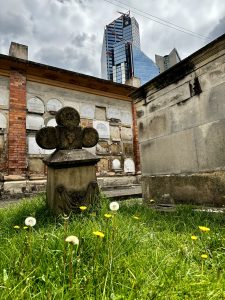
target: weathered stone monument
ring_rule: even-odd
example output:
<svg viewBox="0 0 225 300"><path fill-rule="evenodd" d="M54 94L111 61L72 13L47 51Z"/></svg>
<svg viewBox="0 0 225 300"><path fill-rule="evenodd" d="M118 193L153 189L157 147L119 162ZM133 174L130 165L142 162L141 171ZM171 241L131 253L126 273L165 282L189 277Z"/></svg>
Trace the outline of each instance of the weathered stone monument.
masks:
<svg viewBox="0 0 225 300"><path fill-rule="evenodd" d="M57 112L56 117L57 127L45 127L39 130L36 135L36 141L39 146L44 149L57 149L50 155L44 159L44 163L48 166L47 187L47 201L50 208L55 214L66 213L73 211L79 211L79 206L84 205L89 206L97 203L99 194L98 183L97 185L95 165L99 160L99 158L81 147L89 148L93 147L97 144L99 139L98 132L93 128L83 128L79 126L80 120L80 115L74 108L68 107L64 107Z"/></svg>

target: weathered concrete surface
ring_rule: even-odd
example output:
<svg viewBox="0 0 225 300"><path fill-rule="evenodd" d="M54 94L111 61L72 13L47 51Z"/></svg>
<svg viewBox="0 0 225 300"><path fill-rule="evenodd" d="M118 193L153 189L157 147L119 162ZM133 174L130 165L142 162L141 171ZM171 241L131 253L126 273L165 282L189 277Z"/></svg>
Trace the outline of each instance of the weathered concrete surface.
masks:
<svg viewBox="0 0 225 300"><path fill-rule="evenodd" d="M56 214L63 213L61 212L67 213L73 210L79 209L79 206L93 204L88 202L88 198L87 200L85 197L86 192L90 183L96 180L95 166L94 165L90 166L86 166L67 168L55 169L48 167L47 192L47 200L49 208ZM63 192L60 191L63 187ZM91 195L94 197L96 195Z"/></svg>
<svg viewBox="0 0 225 300"><path fill-rule="evenodd" d="M141 196L142 194L142 190L141 185L140 185L136 184L138 185L121 186L109 188L104 188L103 192L106 196L110 198L117 197L134 197Z"/></svg>
<svg viewBox="0 0 225 300"><path fill-rule="evenodd" d="M28 46L20 44L13 42L12 41L10 47L9 51L9 55L15 57L26 60L28 59Z"/></svg>
<svg viewBox="0 0 225 300"><path fill-rule="evenodd" d="M133 96L136 102L137 118L143 180L143 192L146 202L151 190L151 195L156 193L160 199L162 193L173 193L176 197L177 201L218 204L222 204L221 200L224 193L225 149L225 103L224 99L225 91L225 35L218 39L160 75L136 91Z"/></svg>
<svg viewBox="0 0 225 300"><path fill-rule="evenodd" d="M187 175L176 175L154 176L142 176L142 188L143 198L145 203L150 204L150 200L153 199L158 203L165 203L165 195L169 195L172 200L176 203L200 204L216 206L221 206L225 204L225 198L222 196L225 195L225 172L216 172L212 173L195 174Z"/></svg>

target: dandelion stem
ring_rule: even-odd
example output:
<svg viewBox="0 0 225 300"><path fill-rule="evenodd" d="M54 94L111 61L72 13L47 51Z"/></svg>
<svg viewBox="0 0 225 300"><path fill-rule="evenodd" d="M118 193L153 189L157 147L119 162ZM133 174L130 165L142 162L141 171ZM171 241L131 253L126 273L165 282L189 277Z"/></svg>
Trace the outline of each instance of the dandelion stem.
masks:
<svg viewBox="0 0 225 300"><path fill-rule="evenodd" d="M69 268L69 287L72 288L73 282L73 245L71 242L70 247L70 253Z"/></svg>
<svg viewBox="0 0 225 300"><path fill-rule="evenodd" d="M64 272L66 267L67 250L67 244L65 240L66 240L68 227L68 223L67 218L64 218L64 253L63 258L64 268Z"/></svg>

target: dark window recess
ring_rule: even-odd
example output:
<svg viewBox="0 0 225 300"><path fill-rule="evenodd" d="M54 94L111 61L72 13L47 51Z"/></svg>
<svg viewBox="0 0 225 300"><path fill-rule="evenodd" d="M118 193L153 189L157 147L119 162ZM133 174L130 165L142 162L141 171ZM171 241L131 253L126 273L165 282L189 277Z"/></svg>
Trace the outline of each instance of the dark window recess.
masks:
<svg viewBox="0 0 225 300"><path fill-rule="evenodd" d="M196 77L192 83L190 81L189 85L191 97L195 95L199 95L202 91L199 80L198 81L198 77Z"/></svg>

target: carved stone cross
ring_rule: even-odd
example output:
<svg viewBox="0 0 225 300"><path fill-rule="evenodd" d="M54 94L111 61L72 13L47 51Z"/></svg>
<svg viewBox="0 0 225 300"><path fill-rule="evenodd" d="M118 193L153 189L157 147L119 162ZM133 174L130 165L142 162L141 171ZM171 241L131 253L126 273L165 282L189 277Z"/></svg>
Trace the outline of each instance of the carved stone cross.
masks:
<svg viewBox="0 0 225 300"><path fill-rule="evenodd" d="M64 107L57 112L56 117L57 127L45 127L39 130L36 135L36 142L41 148L48 149L57 149L54 152L43 160L48 167L47 190L47 201L50 208L55 214L66 213L73 211L79 211L79 207L82 205L92 206L99 202L99 190L96 177L96 163L100 160L98 157L84 149L82 147L88 148L96 145L99 139L98 132L93 128L83 128L79 126L80 120L79 114L74 108L68 107Z"/></svg>
<svg viewBox="0 0 225 300"><path fill-rule="evenodd" d="M44 149L54 149L61 150L82 149L82 147L87 147L85 148L93 147L97 144L99 139L98 132L93 128L83 128L79 126L80 120L80 116L78 112L74 108L68 107L64 107L57 112L56 117L57 127L45 127L39 130L36 135L36 141L39 146Z"/></svg>

